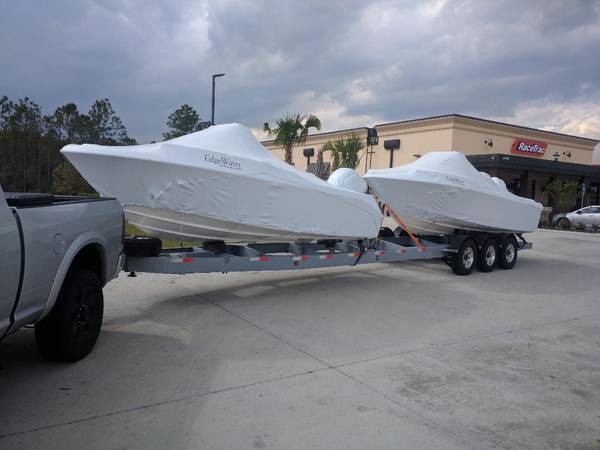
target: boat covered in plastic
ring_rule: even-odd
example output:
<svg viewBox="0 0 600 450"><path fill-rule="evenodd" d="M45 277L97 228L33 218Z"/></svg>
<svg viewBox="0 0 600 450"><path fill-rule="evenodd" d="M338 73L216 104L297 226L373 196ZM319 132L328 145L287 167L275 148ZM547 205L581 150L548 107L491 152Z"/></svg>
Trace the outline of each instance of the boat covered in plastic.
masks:
<svg viewBox="0 0 600 450"><path fill-rule="evenodd" d="M452 234L457 230L519 233L532 231L537 228L542 208L541 204L533 200L515 195L508 191L503 181L486 173L478 171L467 159L463 153L453 152L430 152L413 162L405 165L381 170L370 170L364 177L371 188L384 203L389 204L402 219L412 232L423 235L437 235Z"/></svg>
<svg viewBox="0 0 600 450"><path fill-rule="evenodd" d="M378 235L383 216L371 195L323 181L312 174L301 172L277 158L256 140L250 130L238 124L224 124L160 143L130 146L67 145L61 151L101 196L116 197L123 206L127 220L140 229L152 235L163 238L203 241L218 240L247 242L292 241L296 240L372 238Z"/></svg>

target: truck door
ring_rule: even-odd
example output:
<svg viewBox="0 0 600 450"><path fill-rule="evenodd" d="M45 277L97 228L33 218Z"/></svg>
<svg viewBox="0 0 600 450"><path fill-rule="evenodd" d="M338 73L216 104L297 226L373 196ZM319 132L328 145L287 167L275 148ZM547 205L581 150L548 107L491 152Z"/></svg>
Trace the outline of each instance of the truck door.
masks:
<svg viewBox="0 0 600 450"><path fill-rule="evenodd" d="M6 202L2 189L0 187L0 339L10 326L10 317L15 303L21 270L21 253L20 234L17 225L16 219Z"/></svg>

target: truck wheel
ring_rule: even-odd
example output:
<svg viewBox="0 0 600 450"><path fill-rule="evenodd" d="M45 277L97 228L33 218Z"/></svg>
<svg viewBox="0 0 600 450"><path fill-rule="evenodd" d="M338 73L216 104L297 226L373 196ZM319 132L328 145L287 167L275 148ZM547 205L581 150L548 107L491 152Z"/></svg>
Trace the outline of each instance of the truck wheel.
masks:
<svg viewBox="0 0 600 450"><path fill-rule="evenodd" d="M509 270L513 268L517 261L518 251L518 247L517 242L514 236L510 236L505 239L501 248L500 248L498 260L498 266L502 269Z"/></svg>
<svg viewBox="0 0 600 450"><path fill-rule="evenodd" d="M497 264L498 256L498 245L495 239L489 237L479 251L476 265L478 270L485 273L493 271Z"/></svg>
<svg viewBox="0 0 600 450"><path fill-rule="evenodd" d="M124 237L124 241L123 250L126 255L134 257L150 257L159 255L162 249L162 241L156 237L148 236L138 236L137 235Z"/></svg>
<svg viewBox="0 0 600 450"><path fill-rule="evenodd" d="M470 274L474 269L477 258L477 247L475 243L472 239L466 239L459 248L457 253L452 256L451 266L454 273L462 276Z"/></svg>
<svg viewBox="0 0 600 450"><path fill-rule="evenodd" d="M55 361L74 362L83 358L91 351L97 340L101 327L103 315L103 296L101 283L96 274L89 270L81 269L72 269L68 274L59 293L56 303L48 316L35 326L35 335L36 343L40 353L44 358Z"/></svg>

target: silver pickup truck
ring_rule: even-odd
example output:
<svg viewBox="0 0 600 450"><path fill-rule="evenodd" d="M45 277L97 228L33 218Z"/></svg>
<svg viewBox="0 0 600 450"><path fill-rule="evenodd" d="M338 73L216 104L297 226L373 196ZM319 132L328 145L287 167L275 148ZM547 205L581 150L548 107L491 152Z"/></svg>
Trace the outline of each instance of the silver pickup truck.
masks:
<svg viewBox="0 0 600 450"><path fill-rule="evenodd" d="M124 218L121 206L115 199L54 196L46 194L4 193L0 187L0 340L27 324L35 324L35 338L39 351L45 358L62 361L76 361L87 355L94 346L100 331L103 314L103 286L118 274L123 241Z"/></svg>

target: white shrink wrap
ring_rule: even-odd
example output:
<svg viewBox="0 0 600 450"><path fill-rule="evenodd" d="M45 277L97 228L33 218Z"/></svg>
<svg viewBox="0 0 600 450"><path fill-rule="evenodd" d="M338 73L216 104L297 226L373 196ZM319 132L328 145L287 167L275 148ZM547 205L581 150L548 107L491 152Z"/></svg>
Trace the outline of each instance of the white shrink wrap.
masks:
<svg viewBox="0 0 600 450"><path fill-rule="evenodd" d="M368 186L364 179L354 170L349 168L339 168L330 175L327 182L333 185L356 192L363 193L368 193Z"/></svg>
<svg viewBox="0 0 600 450"><path fill-rule="evenodd" d="M372 196L331 185L311 174L299 171L275 157L255 139L250 130L238 124L225 124L160 143L130 146L68 145L61 151L92 186L103 196L116 197L123 206L128 221L148 233L160 237L187 240L219 240L245 242L293 241L295 240L371 238L377 236L383 218Z"/></svg>
<svg viewBox="0 0 600 450"><path fill-rule="evenodd" d="M503 181L476 170L461 152L429 152L414 162L400 166L382 170L370 170L364 177L371 188L383 202L389 204L404 221L410 230L420 235L435 235L452 234L457 229L462 230L521 233L533 231L537 228L542 208L541 204L533 200L509 193Z"/></svg>

